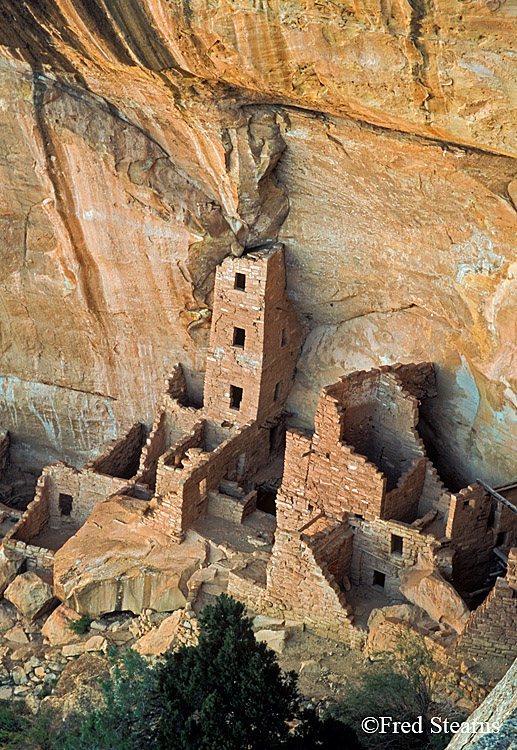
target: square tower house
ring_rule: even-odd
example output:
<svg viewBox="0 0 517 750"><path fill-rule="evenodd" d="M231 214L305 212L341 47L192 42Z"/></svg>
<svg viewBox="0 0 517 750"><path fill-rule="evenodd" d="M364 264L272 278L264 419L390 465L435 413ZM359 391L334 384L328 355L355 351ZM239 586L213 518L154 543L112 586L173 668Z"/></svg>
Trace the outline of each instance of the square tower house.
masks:
<svg viewBox="0 0 517 750"><path fill-rule="evenodd" d="M254 421L262 423L273 420L281 414L294 377L295 366L301 349L301 332L296 315L287 297L283 245L277 244L269 248L252 251L240 257L227 257L218 268L216 274L210 344L204 388L204 409L206 417L215 423L238 426Z"/></svg>

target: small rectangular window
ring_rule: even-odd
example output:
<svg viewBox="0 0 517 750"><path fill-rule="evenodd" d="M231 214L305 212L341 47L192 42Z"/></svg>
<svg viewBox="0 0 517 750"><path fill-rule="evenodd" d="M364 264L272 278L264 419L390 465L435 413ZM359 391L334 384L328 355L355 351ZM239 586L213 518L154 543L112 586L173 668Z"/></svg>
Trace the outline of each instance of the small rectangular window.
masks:
<svg viewBox="0 0 517 750"><path fill-rule="evenodd" d="M280 382L276 384L274 392L273 400L276 401L278 400L280 396L282 383Z"/></svg>
<svg viewBox="0 0 517 750"><path fill-rule="evenodd" d="M236 273L235 275L234 288L238 290L244 291L246 287L246 278L245 274L241 273Z"/></svg>
<svg viewBox="0 0 517 750"><path fill-rule="evenodd" d="M244 329L236 327L234 327L233 332L233 347L244 348L245 338L246 334Z"/></svg>
<svg viewBox="0 0 517 750"><path fill-rule="evenodd" d="M287 330L284 328L281 333L281 347L283 347L287 345Z"/></svg>
<svg viewBox="0 0 517 750"><path fill-rule="evenodd" d="M73 498L70 494L60 493L58 501L59 506L59 510L61 514L67 516L71 515L72 508L73 502Z"/></svg>
<svg viewBox="0 0 517 750"><path fill-rule="evenodd" d="M403 537L393 534L391 536L391 554L397 556L401 557L403 552Z"/></svg>
<svg viewBox="0 0 517 750"><path fill-rule="evenodd" d="M373 579L373 585L382 588L384 588L385 584L385 580L386 578L385 574L379 571L374 570Z"/></svg>
<svg viewBox="0 0 517 750"><path fill-rule="evenodd" d="M496 543L496 547L505 547L508 541L508 532L500 532L497 534Z"/></svg>
<svg viewBox="0 0 517 750"><path fill-rule="evenodd" d="M237 410L240 410L240 407L243 395L243 388L231 385L230 388L230 408Z"/></svg>

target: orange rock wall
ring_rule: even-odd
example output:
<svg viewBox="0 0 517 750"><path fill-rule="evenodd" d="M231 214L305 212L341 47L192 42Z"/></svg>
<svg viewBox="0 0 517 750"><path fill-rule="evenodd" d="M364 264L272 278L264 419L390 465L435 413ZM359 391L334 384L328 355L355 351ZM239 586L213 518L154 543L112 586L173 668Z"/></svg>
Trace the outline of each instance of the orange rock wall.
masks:
<svg viewBox="0 0 517 750"><path fill-rule="evenodd" d="M75 0L4 0L0 9L0 75L2 82L0 180L0 352L0 420L12 432L14 457L36 468L60 458L76 465L140 420L151 426L165 375L181 360L191 389L199 400L210 324L214 268L227 255L277 239L286 243L288 294L309 333L289 406L300 426L311 426L319 389L345 372L397 361L432 360L438 364L439 397L426 405L425 420L455 490L479 474L495 484L513 478L516 455L515 277L515 124L512 118L514 16L510 2L444 0L417 8L298 0L286 3L137 0L113 4Z"/></svg>

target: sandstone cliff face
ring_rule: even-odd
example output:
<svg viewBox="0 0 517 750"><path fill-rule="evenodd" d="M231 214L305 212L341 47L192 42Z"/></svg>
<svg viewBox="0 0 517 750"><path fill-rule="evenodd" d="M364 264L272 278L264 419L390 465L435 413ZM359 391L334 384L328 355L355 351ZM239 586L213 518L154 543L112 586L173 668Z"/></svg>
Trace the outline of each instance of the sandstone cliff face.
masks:
<svg viewBox="0 0 517 750"><path fill-rule="evenodd" d="M150 422L165 375L178 360L185 364L193 394L200 399L215 266L228 254L278 239L286 244L289 293L306 327L307 339L290 405L297 421L310 425L319 388L349 370L397 361L432 359L439 367L440 397L425 407L428 432L455 482L479 476L501 482L515 476L517 409L516 305L517 293L515 122L511 119L515 75L513 46L517 21L515 1L415 0L397 3L253 0L129 0L123 3L100 0L0 0L0 278L0 414L2 425L13 431L15 454L36 466L58 457L81 464L99 445L139 418Z"/></svg>

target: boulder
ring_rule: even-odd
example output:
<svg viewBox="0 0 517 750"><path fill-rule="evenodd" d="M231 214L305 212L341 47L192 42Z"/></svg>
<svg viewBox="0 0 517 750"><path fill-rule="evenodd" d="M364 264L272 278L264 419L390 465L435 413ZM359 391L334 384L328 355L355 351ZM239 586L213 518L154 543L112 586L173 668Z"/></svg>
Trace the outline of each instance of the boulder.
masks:
<svg viewBox="0 0 517 750"><path fill-rule="evenodd" d="M24 616L34 620L49 611L55 602L54 592L51 586L40 578L36 573L30 571L17 576L4 592L4 597L13 604Z"/></svg>
<svg viewBox="0 0 517 750"><path fill-rule="evenodd" d="M284 630L273 630L263 629L265 630L260 630L255 633L256 640L259 641L265 642L267 646L277 653L282 653L284 649L287 638L287 632Z"/></svg>
<svg viewBox="0 0 517 750"><path fill-rule="evenodd" d="M144 522L144 512L148 506L147 502L126 496L117 496L97 505L82 528L58 550L55 557L54 583L57 596L66 604L78 612L95 618L114 611L128 611L139 614L148 608L160 612L170 612L185 606L188 593L187 583L195 571L205 562L207 555L206 543L192 530L181 545L175 544L168 537Z"/></svg>
<svg viewBox="0 0 517 750"><path fill-rule="evenodd" d="M106 678L110 676L109 662L104 656L93 652L88 652L70 661L64 669L52 695L44 699L40 704L43 709L47 708L54 712L64 721L71 715L78 713L86 714L102 706L104 700L100 682L101 678Z"/></svg>
<svg viewBox="0 0 517 750"><path fill-rule="evenodd" d="M4 593L6 589L15 578L20 570L24 560L22 556L8 550L7 550L2 546L0 549L0 596Z"/></svg>
<svg viewBox="0 0 517 750"><path fill-rule="evenodd" d="M435 568L430 568L416 566L400 572L400 591L408 600L422 609L433 619L437 622L447 624L458 633L462 632L469 615L469 610L461 597L451 584L447 582Z"/></svg>
<svg viewBox="0 0 517 750"><path fill-rule="evenodd" d="M29 644L29 640L24 630L20 627L15 627L5 633L4 637L8 640L21 645L25 645Z"/></svg>
<svg viewBox="0 0 517 750"><path fill-rule="evenodd" d="M181 621L182 611L178 610L163 621L158 628L151 630L136 642L133 648L142 655L151 656L158 656L167 652L173 645L177 635L179 625Z"/></svg>
<svg viewBox="0 0 517 750"><path fill-rule="evenodd" d="M75 642L79 640L79 635L75 633L71 630L71 623L82 618L79 614L65 605L62 604L49 616L42 628L42 634L49 642L53 646L59 646Z"/></svg>

